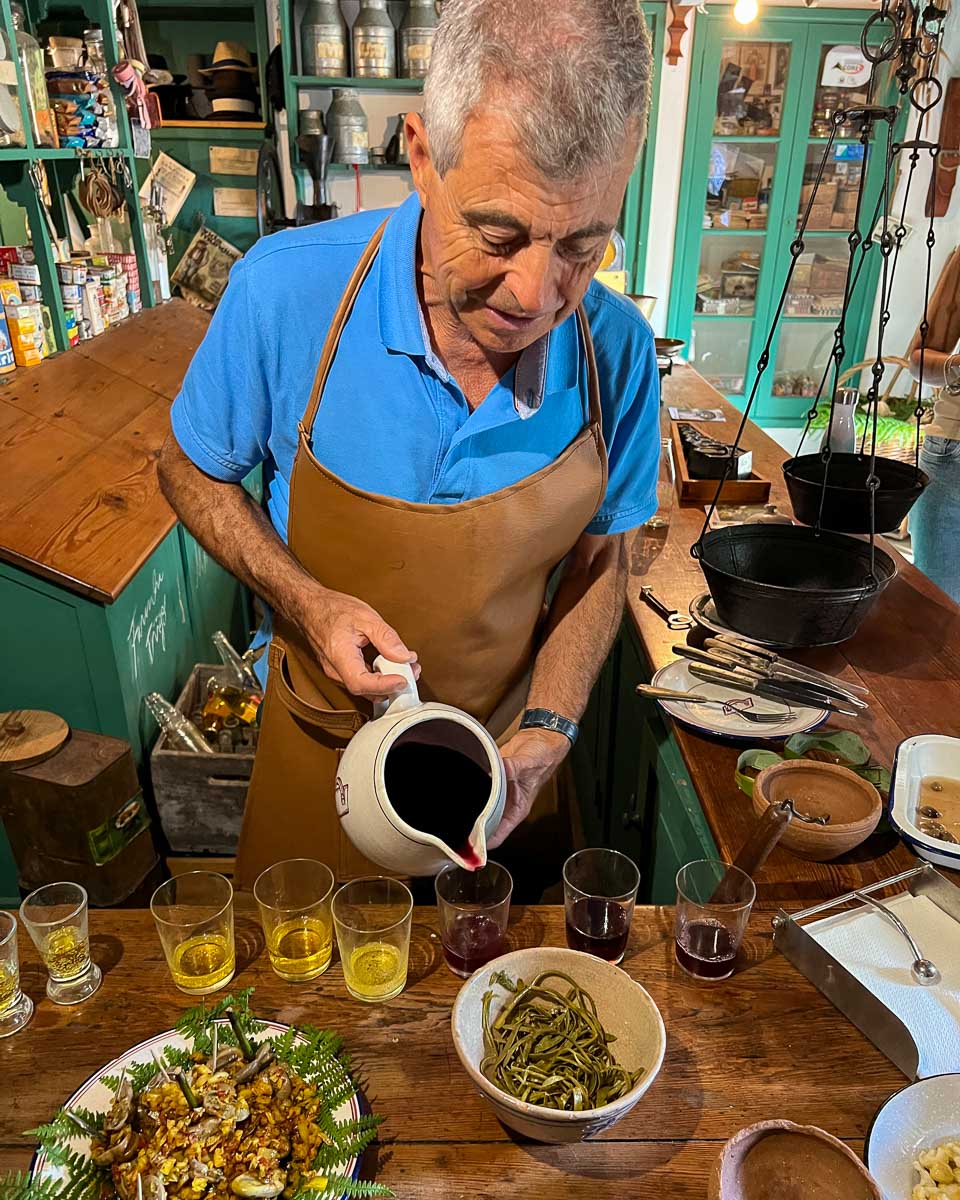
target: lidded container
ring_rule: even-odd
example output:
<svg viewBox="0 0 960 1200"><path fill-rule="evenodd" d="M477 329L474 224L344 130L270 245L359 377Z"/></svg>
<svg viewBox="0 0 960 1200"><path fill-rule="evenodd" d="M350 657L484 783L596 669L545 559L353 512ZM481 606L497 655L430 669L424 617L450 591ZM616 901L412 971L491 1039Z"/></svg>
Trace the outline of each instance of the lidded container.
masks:
<svg viewBox="0 0 960 1200"><path fill-rule="evenodd" d="M331 162L347 165L366 164L369 159L369 135L367 117L359 101L357 89L351 88L333 89L333 99L326 116L326 128L332 144Z"/></svg>
<svg viewBox="0 0 960 1200"><path fill-rule="evenodd" d="M400 78L422 78L426 76L429 67L438 20L436 0L410 0L399 29Z"/></svg>
<svg viewBox="0 0 960 1200"><path fill-rule="evenodd" d="M330 77L346 77L348 73L348 30L337 0L308 0L300 28L301 71L304 75Z"/></svg>
<svg viewBox="0 0 960 1200"><path fill-rule="evenodd" d="M361 0L361 7L352 31L353 59L354 75L359 78L396 78L396 31L387 8L387 0Z"/></svg>
<svg viewBox="0 0 960 1200"><path fill-rule="evenodd" d="M43 53L37 41L26 29L26 16L23 6L16 1L10 5L16 36L16 46L26 89L26 97L34 141L37 147L59 147L53 110L50 103L46 82Z"/></svg>
<svg viewBox="0 0 960 1200"><path fill-rule="evenodd" d="M0 27L0 147L25 146L25 140L18 98L18 83L14 51L8 40L4 31Z"/></svg>

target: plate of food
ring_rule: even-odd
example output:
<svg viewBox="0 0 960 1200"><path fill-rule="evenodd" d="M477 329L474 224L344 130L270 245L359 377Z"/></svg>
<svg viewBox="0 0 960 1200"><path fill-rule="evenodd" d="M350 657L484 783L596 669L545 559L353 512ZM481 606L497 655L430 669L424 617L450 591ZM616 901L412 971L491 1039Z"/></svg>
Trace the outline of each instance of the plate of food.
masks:
<svg viewBox="0 0 960 1200"><path fill-rule="evenodd" d="M380 1118L364 1113L338 1036L328 1031L258 1020L249 1013L249 989L209 1009L195 1008L185 1013L175 1027L135 1045L86 1079L48 1123L32 1131L39 1143L25 1188L14 1191L25 1200L240 1200L331 1200L392 1195L384 1185L358 1180L361 1155L376 1136Z"/></svg>
<svg viewBox="0 0 960 1200"><path fill-rule="evenodd" d="M888 1099L877 1112L868 1131L864 1151L867 1167L878 1183L885 1200L953 1200L960 1195L960 1074L944 1074L925 1078L907 1086Z"/></svg>
<svg viewBox="0 0 960 1200"><path fill-rule="evenodd" d="M816 728L829 716L825 709L766 697L697 678L690 670L688 660L678 659L657 671L650 682L652 686L706 698L710 703L689 702L679 699L657 699L661 708L678 721L699 731L737 740L779 740ZM750 718L780 715L780 720L759 722Z"/></svg>

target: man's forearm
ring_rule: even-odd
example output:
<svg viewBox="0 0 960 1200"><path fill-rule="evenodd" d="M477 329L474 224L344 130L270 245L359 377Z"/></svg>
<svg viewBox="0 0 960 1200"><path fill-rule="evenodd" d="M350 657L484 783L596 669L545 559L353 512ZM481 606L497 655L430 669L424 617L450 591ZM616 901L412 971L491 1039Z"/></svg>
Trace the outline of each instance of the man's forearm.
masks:
<svg viewBox="0 0 960 1200"><path fill-rule="evenodd" d="M527 704L531 707L552 709L571 719L579 721L585 709L593 686L619 628L624 605L627 574L622 536L603 537L584 535L573 551L551 605L546 635L536 659Z"/></svg>
<svg viewBox="0 0 960 1200"><path fill-rule="evenodd" d="M211 556L276 610L299 625L308 593L317 586L277 534L263 510L241 485L218 481L200 471L183 453L171 435L162 449L158 472L162 491L181 521Z"/></svg>

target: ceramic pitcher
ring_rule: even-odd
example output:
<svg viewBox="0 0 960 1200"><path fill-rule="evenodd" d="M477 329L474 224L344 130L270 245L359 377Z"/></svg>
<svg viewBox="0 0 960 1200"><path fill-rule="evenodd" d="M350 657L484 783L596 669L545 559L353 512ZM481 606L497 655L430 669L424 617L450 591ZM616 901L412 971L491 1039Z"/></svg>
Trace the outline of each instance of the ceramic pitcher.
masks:
<svg viewBox="0 0 960 1200"><path fill-rule="evenodd" d="M407 681L404 690L375 706L374 717L353 736L341 758L336 781L336 807L346 835L365 856L391 872L413 875L434 875L450 861L472 871L487 864L486 842L500 822L505 806L506 782L503 761L494 738L472 716L447 704L421 701L412 668L408 664L394 663L380 656L373 666L383 674L398 674ZM408 825L395 809L388 792L385 775L388 755L398 747L413 744L446 748L468 757L490 775L490 790L486 801L475 820L464 845L452 846L430 832ZM445 802L456 804L459 798L451 793Z"/></svg>

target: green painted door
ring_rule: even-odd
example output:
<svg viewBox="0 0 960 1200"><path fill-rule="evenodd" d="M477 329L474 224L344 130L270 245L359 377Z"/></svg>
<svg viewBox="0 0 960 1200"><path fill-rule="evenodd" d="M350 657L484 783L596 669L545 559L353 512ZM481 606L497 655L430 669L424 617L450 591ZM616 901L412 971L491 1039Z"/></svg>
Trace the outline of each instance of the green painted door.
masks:
<svg viewBox="0 0 960 1200"><path fill-rule="evenodd" d="M670 335L688 340L691 363L738 407L744 407L791 262L790 247L828 139L832 111L852 103L874 102L882 90L865 65L855 70L863 12L840 10L772 13L748 27L739 26L726 9L697 18L674 271L668 324ZM827 365L842 299L857 186L863 169L867 174L861 231L866 234L882 187L886 125L880 123L869 148L861 145L853 128L842 128L830 151L797 268L751 415L766 426L801 425ZM846 331L846 365L862 358L879 275L879 249L874 245L861 271ZM852 67L843 77L850 87L835 86L841 61Z"/></svg>

